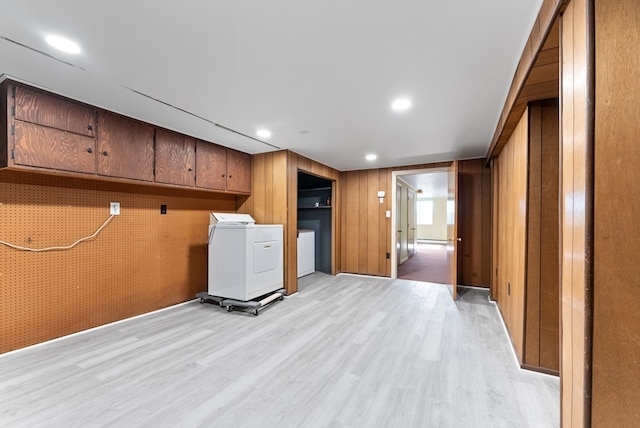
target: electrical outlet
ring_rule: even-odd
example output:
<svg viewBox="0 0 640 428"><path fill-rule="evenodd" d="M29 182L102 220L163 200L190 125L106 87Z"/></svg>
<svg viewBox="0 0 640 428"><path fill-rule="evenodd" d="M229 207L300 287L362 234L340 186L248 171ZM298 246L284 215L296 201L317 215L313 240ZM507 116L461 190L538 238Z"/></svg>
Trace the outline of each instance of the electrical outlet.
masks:
<svg viewBox="0 0 640 428"><path fill-rule="evenodd" d="M120 203L118 202L111 202L110 205L110 214L113 215L120 215Z"/></svg>

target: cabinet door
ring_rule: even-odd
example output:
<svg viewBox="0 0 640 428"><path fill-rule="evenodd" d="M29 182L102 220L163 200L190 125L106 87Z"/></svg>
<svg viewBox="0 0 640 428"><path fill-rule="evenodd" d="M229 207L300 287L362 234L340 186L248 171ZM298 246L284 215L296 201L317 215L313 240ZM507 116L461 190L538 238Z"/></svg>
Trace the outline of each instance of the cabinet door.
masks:
<svg viewBox="0 0 640 428"><path fill-rule="evenodd" d="M195 186L195 140L184 135L161 129L156 129L156 135L155 164L156 165L155 176L155 182L191 186Z"/></svg>
<svg viewBox="0 0 640 428"><path fill-rule="evenodd" d="M98 174L107 176L134 179L148 181L153 181L153 170L154 150L153 146L154 128L150 125L112 114L100 112L98 119Z"/></svg>
<svg viewBox="0 0 640 428"><path fill-rule="evenodd" d="M226 179L227 148L202 141L197 141L196 152L196 165L197 169L196 182L196 187L217 190L226 190Z"/></svg>
<svg viewBox="0 0 640 428"><path fill-rule="evenodd" d="M40 92L19 86L15 86L15 119L75 133L91 137L95 137L96 119L96 111L88 107L54 96L44 94Z"/></svg>
<svg viewBox="0 0 640 428"><path fill-rule="evenodd" d="M15 120L15 131L14 164L23 165L69 171L95 174L96 170L95 139L90 137L80 135L56 129Z"/></svg>
<svg viewBox="0 0 640 428"><path fill-rule="evenodd" d="M251 192L251 158L249 154L230 149L227 149L227 190L232 192L249 193Z"/></svg>

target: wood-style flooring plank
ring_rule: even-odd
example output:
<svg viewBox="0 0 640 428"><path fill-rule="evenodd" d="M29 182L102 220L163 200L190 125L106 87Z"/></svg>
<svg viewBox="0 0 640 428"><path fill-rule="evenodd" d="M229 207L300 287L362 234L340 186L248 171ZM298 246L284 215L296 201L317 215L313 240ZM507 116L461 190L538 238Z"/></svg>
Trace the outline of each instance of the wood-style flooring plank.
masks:
<svg viewBox="0 0 640 428"><path fill-rule="evenodd" d="M459 301L453 303L445 285L383 278L316 273L299 279L299 292L266 308L258 317L242 312L229 313L215 305L193 302L0 356L0 425L4 427L468 427L559 427L559 379L518 369L508 339L495 305L488 300L488 290L461 288Z"/></svg>

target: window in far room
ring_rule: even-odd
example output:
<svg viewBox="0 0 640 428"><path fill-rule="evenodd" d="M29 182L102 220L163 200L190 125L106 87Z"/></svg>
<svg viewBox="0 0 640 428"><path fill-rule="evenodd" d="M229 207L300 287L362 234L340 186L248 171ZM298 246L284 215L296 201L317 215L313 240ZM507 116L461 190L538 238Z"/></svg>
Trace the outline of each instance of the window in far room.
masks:
<svg viewBox="0 0 640 428"><path fill-rule="evenodd" d="M419 199L417 202L417 223L423 225L433 225L433 200Z"/></svg>

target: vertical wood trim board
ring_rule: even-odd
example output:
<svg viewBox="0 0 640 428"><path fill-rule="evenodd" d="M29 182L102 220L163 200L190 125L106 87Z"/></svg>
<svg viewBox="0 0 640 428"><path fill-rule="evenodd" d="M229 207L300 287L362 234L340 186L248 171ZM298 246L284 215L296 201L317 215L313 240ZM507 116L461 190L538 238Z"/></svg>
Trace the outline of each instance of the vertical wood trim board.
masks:
<svg viewBox="0 0 640 428"><path fill-rule="evenodd" d="M589 130L589 120L592 116L590 99L592 95L590 84L591 43L592 29L589 22L589 10L592 5L591 0L572 0L567 7L561 20L561 206L561 368L561 424L565 427L577 427L590 426L590 366L591 360L590 337L590 308L592 281L589 274L592 263L590 227L592 212L592 190L590 186L592 169L591 158L592 142Z"/></svg>
<svg viewBox="0 0 640 428"><path fill-rule="evenodd" d="M558 99L534 102L529 105L529 155L527 241L527 263L525 345L524 363L529 366L552 370L559 370L559 254L555 250L559 245L559 202L558 198L559 180L558 176L559 166L559 120Z"/></svg>
<svg viewBox="0 0 640 428"><path fill-rule="evenodd" d="M595 4L595 109L594 256L593 371L592 394L592 426L640 426L640 316L640 242L638 221L640 217L640 182L637 177L640 166L640 57L637 50L640 45L640 3L636 0L619 0L615 1L597 0Z"/></svg>
<svg viewBox="0 0 640 428"><path fill-rule="evenodd" d="M542 154L543 137L542 132L542 112L543 108L540 103L529 103L529 155L527 213L527 255L526 284L525 353L523 363L535 366L540 366L540 325L541 253L542 247L541 224L540 220L542 215L542 165L543 161Z"/></svg>
<svg viewBox="0 0 640 428"><path fill-rule="evenodd" d="M498 271L499 254L498 249L499 235L498 231L502 216L500 213L500 198L499 185L500 181L499 174L501 168L499 157L491 159L491 233L491 273L490 294L492 300L497 301L499 290L498 277L499 269Z"/></svg>
<svg viewBox="0 0 640 428"><path fill-rule="evenodd" d="M543 103L542 120L542 133L543 137L541 179L542 188L541 203L541 228L540 279L541 283L540 292L540 366L557 371L560 363L560 260L558 251L560 238L559 205L559 141L560 137L559 120L559 103L557 99Z"/></svg>
<svg viewBox="0 0 640 428"><path fill-rule="evenodd" d="M121 202L121 215L114 217L96 238L82 243L69 250L36 253L16 250L0 244L0 353L27 346L193 299L196 293L207 290L207 248L209 216L210 211L235 212L237 198L231 195L199 194L172 189L141 189L131 185L7 171L0 173L0 216L0 240L33 248L68 245L95 232L108 217L110 202ZM167 205L167 215L160 215L160 204Z"/></svg>

